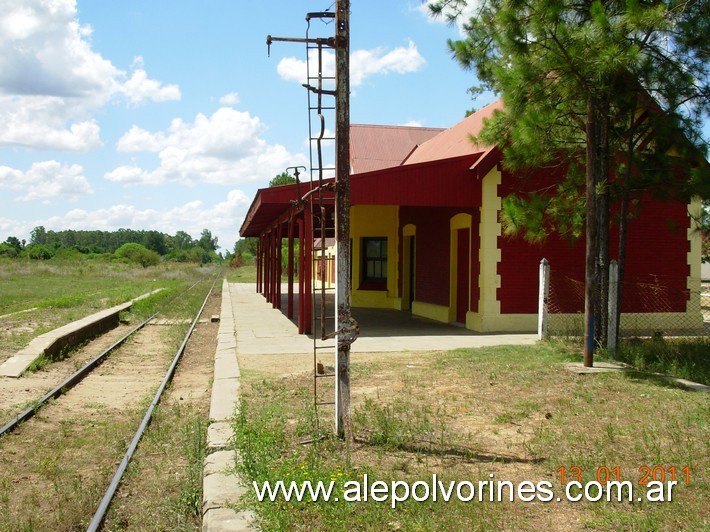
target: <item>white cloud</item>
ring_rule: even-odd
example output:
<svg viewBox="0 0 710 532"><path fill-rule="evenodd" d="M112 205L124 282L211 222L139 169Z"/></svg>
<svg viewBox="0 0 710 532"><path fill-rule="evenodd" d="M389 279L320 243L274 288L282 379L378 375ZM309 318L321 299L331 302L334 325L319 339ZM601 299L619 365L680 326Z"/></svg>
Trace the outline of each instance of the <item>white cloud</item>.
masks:
<svg viewBox="0 0 710 532"><path fill-rule="evenodd" d="M306 61L292 57L287 57L280 60L277 66L277 72L282 79L296 82L300 84L306 83L307 79L307 66ZM333 77L335 74L335 54L330 51L323 51L322 56L322 72L324 77ZM317 64L317 50L310 50L309 57L312 67Z"/></svg>
<svg viewBox="0 0 710 532"><path fill-rule="evenodd" d="M90 28L80 26L76 19L76 6L73 0L33 0L5 1L0 4L0 42L3 52L0 56L0 90L5 94L85 98L111 92L114 79L119 72L110 62L91 50L90 43L87 39L91 32ZM15 28L15 20L20 22Z"/></svg>
<svg viewBox="0 0 710 532"><path fill-rule="evenodd" d="M282 146L268 144L261 136L266 128L258 118L229 107L222 107L209 117L201 113L196 116L194 122L190 123L175 118L166 131L153 133L134 126L117 142L118 151L131 152L145 151L158 153L160 164L155 170L145 170L136 166L123 166L106 173L104 177L110 181L133 184L159 184L175 182L191 185L206 183L229 185L250 181L267 181L283 171L285 167L305 163L305 156L301 154L292 155Z"/></svg>
<svg viewBox="0 0 710 532"><path fill-rule="evenodd" d="M155 230L173 235L179 230L185 231L194 238L199 238L201 230L207 228L219 239L220 249L224 251L231 250L238 236L238 231L251 200L241 190L233 189L228 192L223 200L212 204L207 204L199 200L191 201L175 207L164 209L139 209L132 205L121 204L95 210L73 209L62 215L30 221L19 221L0 218L0 242L10 235L28 239L31 231L34 227L41 225L50 230L98 230L111 231L129 227L134 229Z"/></svg>
<svg viewBox="0 0 710 532"><path fill-rule="evenodd" d="M230 93L226 94L219 99L220 104L227 106L232 106L240 102L239 96L235 91Z"/></svg>
<svg viewBox="0 0 710 532"><path fill-rule="evenodd" d="M0 145L11 145L44 149L83 151L101 148L100 129L95 120L88 118L72 123L69 117L86 115L76 103L52 96L20 96L16 95L6 96L0 95L0 120L4 124L0 131Z"/></svg>
<svg viewBox="0 0 710 532"><path fill-rule="evenodd" d="M449 24L452 16L461 36L465 36L466 32L463 25L473 18L477 16L481 6L481 0L470 0L461 6L453 6L449 4L445 5L441 16L436 17L432 16L429 6L439 0L429 0L414 8L421 13L431 22L443 24Z"/></svg>
<svg viewBox="0 0 710 532"><path fill-rule="evenodd" d="M17 145L40 149L89 150L100 147L99 127L90 114L121 93L133 105L146 100L161 101L180 98L179 88L174 85L164 85L148 78L140 60L135 62L130 77L92 49L90 38L92 29L78 22L76 0L0 0L0 121L3 125L0 135L0 145Z"/></svg>
<svg viewBox="0 0 710 532"><path fill-rule="evenodd" d="M137 152L141 151L154 152L159 152L165 144L165 139L163 133L153 134L146 130L134 125L121 137L117 143L117 150L121 152Z"/></svg>
<svg viewBox="0 0 710 532"><path fill-rule="evenodd" d="M178 86L173 84L164 86L158 81L149 79L145 70L141 69L135 69L128 80L124 84L121 89L131 104L136 105L145 101L149 100L157 102L175 100L180 100L181 96L180 90Z"/></svg>
<svg viewBox="0 0 710 532"><path fill-rule="evenodd" d="M118 167L104 175L104 178L110 181L123 183L126 184L159 184L163 181L152 182L150 179L150 174L141 168L134 166L128 166L127 165Z"/></svg>
<svg viewBox="0 0 710 532"><path fill-rule="evenodd" d="M411 127L423 127L423 125L420 121L412 119L402 125L402 126Z"/></svg>
<svg viewBox="0 0 710 532"><path fill-rule="evenodd" d="M377 48L369 50L357 50L351 53L350 64L350 80L351 86L359 86L369 77L379 74L386 74L391 72L402 74L418 71L425 63L414 42L410 40L407 47L398 47L390 51L383 48ZM307 71L306 62L293 57L288 57L281 60L277 66L278 75L286 80L301 83L306 83ZM333 52L323 52L323 76L333 76L335 71L335 56ZM317 60L317 50L312 50L310 60L314 65Z"/></svg>
<svg viewBox="0 0 710 532"><path fill-rule="evenodd" d="M351 78L351 84L358 86L368 77L377 74L386 74L390 72L401 74L416 72L425 64L425 60L419 53L413 41L409 41L408 47L399 47L389 52L385 53L383 49L379 48L372 50L359 50L352 53L350 66Z"/></svg>
<svg viewBox="0 0 710 532"><path fill-rule="evenodd" d="M79 199L79 197L94 193L84 174L83 169L80 165L66 165L53 160L33 163L29 170L25 172L5 166L0 166L0 187L25 193L15 198L18 201L42 200L46 202L60 198L73 202Z"/></svg>

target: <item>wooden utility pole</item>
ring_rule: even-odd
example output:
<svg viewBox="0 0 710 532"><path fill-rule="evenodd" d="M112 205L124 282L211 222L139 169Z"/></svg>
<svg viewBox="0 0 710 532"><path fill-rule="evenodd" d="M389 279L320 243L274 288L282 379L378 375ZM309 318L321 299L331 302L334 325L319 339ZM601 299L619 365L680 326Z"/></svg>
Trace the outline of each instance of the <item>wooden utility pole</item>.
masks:
<svg viewBox="0 0 710 532"><path fill-rule="evenodd" d="M597 173L598 158L595 152L596 148L592 142L588 139L587 146L586 190L586 247L585 276L585 302L583 366L592 368L595 343L595 320L598 296L597 278L596 274L598 253L597 195L596 188L598 180ZM595 107L590 103L589 107L587 127L588 138L598 139L598 119L594 115Z"/></svg>
<svg viewBox="0 0 710 532"><path fill-rule="evenodd" d="M350 0L337 0L335 22L336 74L336 166L335 217L337 250L336 259L336 276L337 342L336 349L335 420L336 432L339 437L351 442L352 436L350 401L350 349L352 342L356 339L359 329L351 314L350 295L351 291L350 270L351 251L350 246L350 143L349 139L350 127L349 100Z"/></svg>
<svg viewBox="0 0 710 532"><path fill-rule="evenodd" d="M359 334L359 327L351 314L350 295L351 291L350 272L350 162L349 69L350 34L349 30L350 0L337 0L335 15L336 32L334 38L286 38L267 36L267 48L274 42L301 42L312 45L326 46L335 50L336 58L335 91L325 90L320 87L305 86L313 92L335 96L336 143L335 194L336 277L335 307L337 312L335 358L335 429L339 437L352 442L350 402L350 347ZM306 256L309 264L312 256L311 245L313 236L309 217L305 216L305 231L299 227L299 241L307 243L299 248ZM305 278L305 286L298 292L310 294L310 275L305 268L299 279ZM307 18L333 18L333 12L308 13ZM299 333L304 332L301 327L302 311L299 298ZM304 302L310 304L310 296ZM309 315L309 311L305 308L305 314ZM300 201L305 201L307 194Z"/></svg>

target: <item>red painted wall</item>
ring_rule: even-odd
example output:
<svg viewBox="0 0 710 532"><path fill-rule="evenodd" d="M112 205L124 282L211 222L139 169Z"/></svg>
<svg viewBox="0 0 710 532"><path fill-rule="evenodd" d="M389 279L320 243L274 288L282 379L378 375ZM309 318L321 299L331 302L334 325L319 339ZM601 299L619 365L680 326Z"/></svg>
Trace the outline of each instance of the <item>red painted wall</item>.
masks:
<svg viewBox="0 0 710 532"><path fill-rule="evenodd" d="M690 250L686 232L689 225L686 205L676 202L661 202L645 196L628 228L626 275L623 290L622 312L684 312L689 295L685 285L689 270L686 253ZM551 264L551 289L550 300L555 312L582 312L584 308L584 236L572 244L552 234L542 245L530 244L520 237L500 237L501 261L498 266L498 272L501 277L501 285L497 292L502 313L536 313L538 302L538 280L539 262L544 256ZM539 171L523 181L504 171L499 193L502 197L523 190L539 190L554 178ZM610 255L612 259L618 259L618 228L613 225L610 241Z"/></svg>
<svg viewBox="0 0 710 532"><path fill-rule="evenodd" d="M402 206L399 213L400 233L399 265L400 293L401 289L402 269L401 258L403 254L401 232L403 227L408 224L414 224L416 228L416 248L415 267L416 271L415 286L415 299L419 301L444 306L449 306L450 236L450 221L453 216L460 213L472 214L473 218L473 227L478 228L478 208L469 209L438 207L406 207ZM474 241L475 255L475 263L478 259L478 243ZM474 300L478 299L477 293Z"/></svg>
<svg viewBox="0 0 710 532"><path fill-rule="evenodd" d="M479 255L480 245L480 212L477 208L472 217L471 242L471 279L469 284L471 292L471 297L470 310L474 312L478 312L478 306L480 295L479 279L480 271L480 259Z"/></svg>
<svg viewBox="0 0 710 532"><path fill-rule="evenodd" d="M644 198L637 218L630 221L627 249L627 268L623 290L622 312L684 312L690 295L687 286L687 277L690 273L690 267L687 263L687 254L690 249L690 244L687 239L687 232L690 222L686 205L676 202L662 202ZM615 248L612 257L618 256Z"/></svg>

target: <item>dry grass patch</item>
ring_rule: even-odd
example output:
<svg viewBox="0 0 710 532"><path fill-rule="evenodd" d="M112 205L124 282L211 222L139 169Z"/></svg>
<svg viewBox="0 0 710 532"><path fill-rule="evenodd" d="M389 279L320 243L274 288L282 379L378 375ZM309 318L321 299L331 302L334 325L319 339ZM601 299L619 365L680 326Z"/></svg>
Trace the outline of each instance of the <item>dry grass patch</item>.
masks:
<svg viewBox="0 0 710 532"><path fill-rule="evenodd" d="M338 480L339 487L349 480L361 480L364 473L376 480L431 480L433 473L445 481L550 481L556 497L564 497L559 468L581 467L583 481L595 480L600 467L617 468L622 479L638 484L641 466L690 468L690 485L677 485L672 503L540 502L424 502L407 501L392 509L390 503L288 503L281 501L257 504L253 495L245 503L260 512L266 528L393 529L529 529L543 527L553 530L585 528L606 530L687 528L699 529L710 524L710 512L704 503L710 493L707 474L710 463L710 396L672 387L666 382L639 374L572 375L561 364L577 357L561 346L546 344L530 347L506 347L414 355L408 360L383 358L374 362L352 364L354 446L349 448L330 436L332 412L321 412L319 425L325 439L319 440L312 409L311 375L306 374L278 379L244 378L242 411L235 423L236 439L244 459L240 474L250 480ZM301 446L303 438L314 439L315 443Z"/></svg>
<svg viewBox="0 0 710 532"><path fill-rule="evenodd" d="M34 261L29 262L0 260L0 277L3 289L0 293L0 364L23 347L34 337L103 309L122 303L161 287L164 292L141 303L140 308L145 308L180 292L199 279L205 279L216 273L216 268L201 268L171 263L166 263L150 268L143 268L120 263L108 263L88 261L46 263Z"/></svg>

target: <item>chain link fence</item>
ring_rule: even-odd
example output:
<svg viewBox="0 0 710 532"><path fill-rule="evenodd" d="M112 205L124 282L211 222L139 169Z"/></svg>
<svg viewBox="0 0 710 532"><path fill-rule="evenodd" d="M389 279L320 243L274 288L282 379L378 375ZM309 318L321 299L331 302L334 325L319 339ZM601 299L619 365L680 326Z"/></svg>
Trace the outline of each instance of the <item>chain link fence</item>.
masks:
<svg viewBox="0 0 710 532"><path fill-rule="evenodd" d="M641 277L629 275L623 280L622 313L619 322L619 337L666 336L710 336L710 282L703 282L699 279L680 278L668 275L658 274ZM541 295L539 332L541 336L574 337L584 336L584 280L561 271L543 261L541 265ZM611 307L615 296L613 277L609 282ZM546 274L543 268L549 268Z"/></svg>

